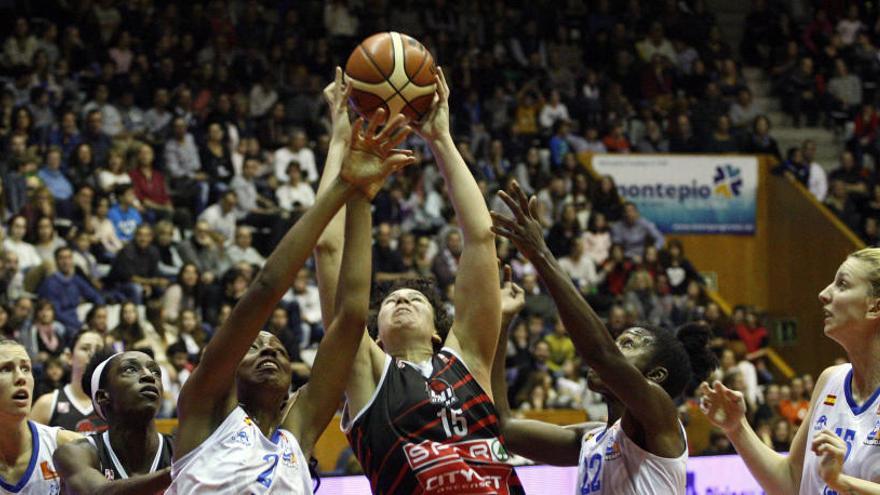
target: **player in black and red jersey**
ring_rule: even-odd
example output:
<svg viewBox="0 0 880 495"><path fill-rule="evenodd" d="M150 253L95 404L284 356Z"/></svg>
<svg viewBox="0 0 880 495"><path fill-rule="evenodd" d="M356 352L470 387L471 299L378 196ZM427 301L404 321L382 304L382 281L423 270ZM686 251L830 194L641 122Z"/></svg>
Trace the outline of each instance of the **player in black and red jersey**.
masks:
<svg viewBox="0 0 880 495"><path fill-rule="evenodd" d="M455 281L455 320L450 326L431 282L419 281L396 284L380 301L372 330L373 339L365 332L346 391L343 428L376 494L430 494L523 494L516 472L506 462L508 455L502 443L491 392L491 368L501 321L500 295L494 238L489 213L477 184L457 150L449 130L449 90L441 71L438 77L438 99L433 110L417 131L428 143L446 182L464 240ZM327 228L317 248L318 272L323 315L332 315L341 232L338 219ZM334 121L334 135L346 136L345 121ZM333 178L333 172L325 170L324 178Z"/></svg>

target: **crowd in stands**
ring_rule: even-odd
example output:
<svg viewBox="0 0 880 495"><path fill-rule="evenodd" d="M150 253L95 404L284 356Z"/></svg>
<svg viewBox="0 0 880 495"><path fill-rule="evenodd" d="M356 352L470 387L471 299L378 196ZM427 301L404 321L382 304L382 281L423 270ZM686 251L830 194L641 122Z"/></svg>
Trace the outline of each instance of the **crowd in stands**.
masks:
<svg viewBox="0 0 880 495"><path fill-rule="evenodd" d="M162 365L169 395L162 415L174 417L175 396L214 329L223 322L287 227L313 204L329 141L329 121L320 91L360 38L390 28L419 38L443 66L452 87L452 112L458 147L495 210L506 210L494 193L516 179L527 194L536 194L550 249L614 333L637 322L671 326L702 319L712 326L726 381L752 387L773 379L759 353L768 340L759 313L745 307L728 318L704 293L702 279L678 242L667 239L633 204L623 202L611 177L592 177L577 159L581 152L740 152L780 154L767 118L758 111L729 46L704 2L539 1L526 3L441 1L296 1L218 0L186 2L41 0L0 16L8 27L0 64L4 85L0 102L0 212L4 226L0 276L0 333L25 343L41 375L39 386L43 393L63 384L74 334L85 328L100 332L115 349L147 349ZM388 184L375 200L374 272L377 283L413 276L433 276L442 295L450 293L463 243L430 150L415 136L407 142L419 162ZM605 414L600 400L585 388L585 373L532 266L509 244L499 240L499 254L526 292L526 309L515 323L506 353L512 405L520 410L584 407L595 420ZM307 381L314 346L323 334L315 275L306 267L265 326L279 336L296 363L296 383ZM730 378L744 356L757 357L748 376ZM869 205L879 206L880 188L865 188ZM749 395L764 406L773 394L768 391ZM785 397L800 398L793 383ZM846 195L857 193L855 184L847 182ZM837 198L834 176L829 197Z"/></svg>
<svg viewBox="0 0 880 495"><path fill-rule="evenodd" d="M878 246L878 222L880 209L880 161L880 143L878 139L877 82L880 71L880 11L876 4L868 2L771 2L756 0L744 24L741 51L743 64L765 69L772 83L773 92L780 100L795 126L821 124L834 130L845 145L838 162L827 175L815 159L815 143L807 142L800 148L787 149L779 171L788 173L808 187L813 194L869 245Z"/></svg>

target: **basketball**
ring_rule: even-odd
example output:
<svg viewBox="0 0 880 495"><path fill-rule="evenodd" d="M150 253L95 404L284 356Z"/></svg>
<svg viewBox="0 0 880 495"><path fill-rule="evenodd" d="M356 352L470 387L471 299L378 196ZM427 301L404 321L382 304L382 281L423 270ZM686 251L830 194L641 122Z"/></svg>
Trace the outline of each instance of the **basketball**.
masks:
<svg viewBox="0 0 880 495"><path fill-rule="evenodd" d="M415 121L421 120L430 110L436 89L435 79L436 71L435 63L432 55L419 41L405 34L394 32L383 32L368 37L357 46L348 58L345 69L346 80L351 84L350 104L357 113L367 118L380 108L385 108L385 119L400 113Z"/></svg>

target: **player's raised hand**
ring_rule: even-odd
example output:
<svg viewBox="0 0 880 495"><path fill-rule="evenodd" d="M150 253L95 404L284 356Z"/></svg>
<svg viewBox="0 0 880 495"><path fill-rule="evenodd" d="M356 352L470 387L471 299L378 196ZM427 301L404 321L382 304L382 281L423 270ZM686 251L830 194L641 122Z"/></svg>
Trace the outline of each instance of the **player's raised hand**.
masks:
<svg viewBox="0 0 880 495"><path fill-rule="evenodd" d="M430 112L425 118L423 122L416 128L416 132L426 140L430 142L450 135L450 116L448 100L450 93L449 87L446 81L442 68L438 66L435 81L437 89L434 103Z"/></svg>
<svg viewBox="0 0 880 495"><path fill-rule="evenodd" d="M406 118L400 113L388 121L382 130L377 132L379 123L384 119L384 109L379 109L373 115L365 130L363 118L358 118L352 126L351 139L351 150L343 165L341 172L342 179L356 185L371 200L381 188L385 180L390 174L415 162L415 158L411 150L400 150L395 147L405 140L412 130L406 123Z"/></svg>
<svg viewBox="0 0 880 495"><path fill-rule="evenodd" d="M730 390L719 381L715 381L711 388L706 381L700 385L699 390L702 395L700 402L700 407L702 411L713 425L719 428L727 434L733 431L740 426L746 411L746 406L743 394L737 391Z"/></svg>
<svg viewBox="0 0 880 495"><path fill-rule="evenodd" d="M811 449L819 458L819 463L818 467L820 476L827 485L832 488L836 488L841 474L847 448L846 443L838 436L832 432L826 429L816 434L812 443Z"/></svg>
<svg viewBox="0 0 880 495"><path fill-rule="evenodd" d="M507 238L512 241L518 250L531 260L546 249L544 237L537 210L537 198L532 196L529 200L516 181L513 182L509 192L499 191L498 195L512 211L513 218L497 212L491 212L493 222L492 231L496 234Z"/></svg>
<svg viewBox="0 0 880 495"><path fill-rule="evenodd" d="M343 72L341 68L337 66L335 72L335 78L323 91L324 97L329 107L332 124L332 130L331 139L349 143L351 138L351 126L348 111L348 106L347 101L349 97L352 86L344 81Z"/></svg>
<svg viewBox="0 0 880 495"><path fill-rule="evenodd" d="M502 318L511 318L520 312L525 304L524 290L512 281L512 270L510 266L505 264L502 269L501 305L502 309Z"/></svg>

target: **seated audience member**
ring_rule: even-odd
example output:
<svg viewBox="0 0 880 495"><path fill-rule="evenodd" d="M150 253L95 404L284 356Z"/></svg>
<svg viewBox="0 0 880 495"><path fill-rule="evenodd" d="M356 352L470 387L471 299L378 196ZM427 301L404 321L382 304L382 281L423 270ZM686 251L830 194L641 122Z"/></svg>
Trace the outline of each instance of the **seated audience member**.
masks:
<svg viewBox="0 0 880 495"><path fill-rule="evenodd" d="M73 260L73 251L68 247L59 247L55 253L55 262L57 270L42 281L37 292L40 297L48 300L52 303L55 310L57 320L63 324L70 335L74 335L81 328L82 324L77 314L77 309L80 303L87 301L96 304L104 304L104 297L81 275L76 273Z"/></svg>
<svg viewBox="0 0 880 495"><path fill-rule="evenodd" d="M153 244L153 230L151 226L144 224L138 227L134 236L134 240L126 245L117 255L114 260L107 278L124 297L133 301L137 304L142 304L147 299L158 296L168 284L168 279L162 277L159 268L160 255L158 250Z"/></svg>

